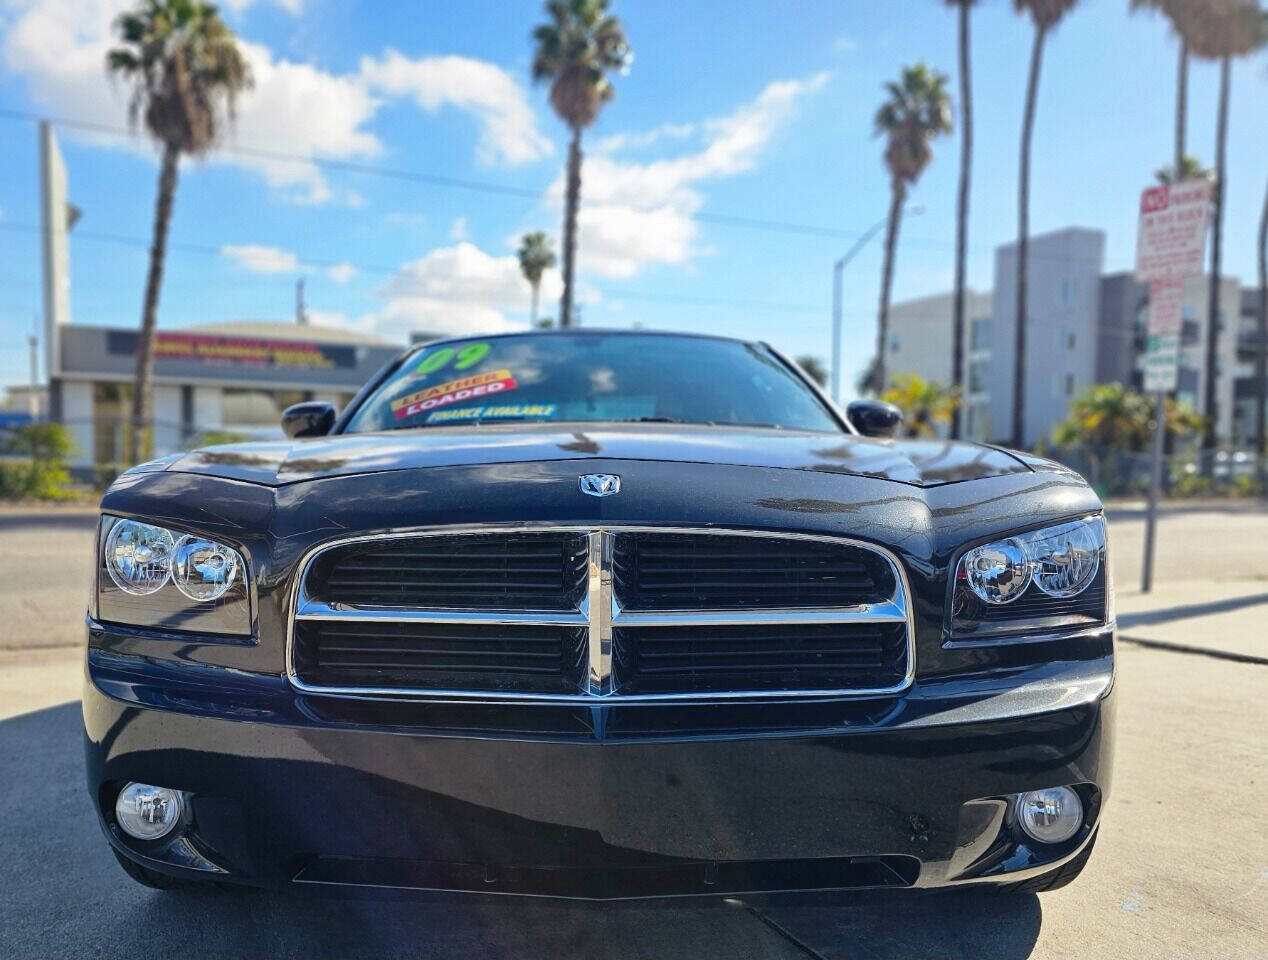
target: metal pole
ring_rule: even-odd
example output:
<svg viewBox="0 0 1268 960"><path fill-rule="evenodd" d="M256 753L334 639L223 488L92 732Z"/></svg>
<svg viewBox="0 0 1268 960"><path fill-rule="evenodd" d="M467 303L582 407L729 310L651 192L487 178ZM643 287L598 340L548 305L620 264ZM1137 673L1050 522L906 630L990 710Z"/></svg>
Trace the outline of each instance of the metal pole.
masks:
<svg viewBox="0 0 1268 960"><path fill-rule="evenodd" d="M28 337L30 374L30 392L28 400L28 412L33 420L38 418L39 413L38 398L38 389L39 371L38 354L39 340L37 334L39 319L37 314L32 329L32 334Z"/></svg>
<svg viewBox="0 0 1268 960"><path fill-rule="evenodd" d="M1156 396L1155 428L1151 467L1151 475L1148 493L1142 569L1141 593L1149 593L1152 587L1154 551L1155 543L1157 503L1162 477L1162 471L1165 442L1165 392L1159 390Z"/></svg>
<svg viewBox="0 0 1268 960"><path fill-rule="evenodd" d="M833 328L831 377L830 384L831 398L834 403L840 404L840 382L842 335L842 288L845 259L837 259L834 265L833 290Z"/></svg>
<svg viewBox="0 0 1268 960"><path fill-rule="evenodd" d="M842 292L844 268L888 222L887 217L880 220L861 236L841 258L834 262L833 343L832 366L830 380L830 391L834 403L840 403L840 382L842 319ZM921 205L906 208L906 213L913 216L922 214L924 209Z"/></svg>
<svg viewBox="0 0 1268 960"><path fill-rule="evenodd" d="M1142 565L1141 593L1149 593L1152 588L1154 552L1156 534L1157 502L1161 485L1163 460L1165 449L1165 392L1160 390L1156 393L1155 430L1147 504ZM1177 105L1177 120L1175 150L1172 177L1173 182L1180 182L1184 159L1184 130L1186 106L1184 98L1187 91L1187 65L1188 51L1187 44L1182 39L1179 66L1181 82L1177 85L1181 95ZM1183 336L1183 323L1181 323L1181 336Z"/></svg>

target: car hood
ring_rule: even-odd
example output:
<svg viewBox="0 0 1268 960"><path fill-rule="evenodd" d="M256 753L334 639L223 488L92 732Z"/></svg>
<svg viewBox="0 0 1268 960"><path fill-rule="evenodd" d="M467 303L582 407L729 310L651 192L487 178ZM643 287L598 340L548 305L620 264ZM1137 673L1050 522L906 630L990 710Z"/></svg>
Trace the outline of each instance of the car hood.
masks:
<svg viewBox="0 0 1268 960"><path fill-rule="evenodd" d="M922 487L1032 471L1030 466L1007 451L979 444L943 441L881 440L848 435L718 426L647 424L520 424L458 428L432 428L373 434L352 434L301 440L220 445L156 460L133 469L137 472L167 471L208 475L273 486L341 476L436 467L573 460L627 460L695 463L789 469L871 477Z"/></svg>

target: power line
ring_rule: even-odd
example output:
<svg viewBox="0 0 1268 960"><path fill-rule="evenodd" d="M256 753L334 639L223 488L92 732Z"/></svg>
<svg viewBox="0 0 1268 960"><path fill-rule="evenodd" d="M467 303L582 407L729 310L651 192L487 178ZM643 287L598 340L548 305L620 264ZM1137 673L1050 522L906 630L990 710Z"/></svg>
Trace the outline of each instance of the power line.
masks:
<svg viewBox="0 0 1268 960"><path fill-rule="evenodd" d="M603 295L607 301L650 302L693 307L722 307L742 309L768 309L774 311L820 314L826 311L826 305L748 300L664 296L637 292L607 292ZM390 276L398 273L401 268L366 264L343 260L317 260L296 258L295 266L299 269L323 270L338 267L349 266L362 273ZM127 247L140 250L149 250L150 242L142 238L106 232L85 230L77 228L72 235L76 239ZM229 256L222 248L211 245L173 241L167 244L167 251L218 257ZM45 231L40 225L20 222L0 221L0 229L37 235ZM428 298L440 300L457 299L436 294L428 294Z"/></svg>
<svg viewBox="0 0 1268 960"><path fill-rule="evenodd" d="M322 157L315 157L283 151L232 144L217 146L218 151L234 155L301 165L312 165L324 169L520 198L537 199L543 195L544 189L525 188L487 181L467 179ZM818 225L732 215L697 212L692 216L699 221L740 228L848 240L853 240L860 236L860 232ZM48 122L58 126L138 140L136 132L128 128L104 123L43 115L28 111L0 109L0 118L28 122Z"/></svg>

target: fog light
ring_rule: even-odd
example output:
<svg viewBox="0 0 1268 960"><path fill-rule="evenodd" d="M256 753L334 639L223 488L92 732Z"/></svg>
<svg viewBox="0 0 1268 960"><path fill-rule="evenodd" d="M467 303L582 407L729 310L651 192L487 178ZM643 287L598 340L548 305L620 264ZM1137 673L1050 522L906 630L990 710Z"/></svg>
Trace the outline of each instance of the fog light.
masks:
<svg viewBox="0 0 1268 960"><path fill-rule="evenodd" d="M1077 792L1067 787L1057 787L1024 793L1018 796L1016 803L1017 817L1023 831L1030 837L1038 842L1050 844L1060 843L1073 837L1080 827L1083 819L1083 808Z"/></svg>
<svg viewBox="0 0 1268 960"><path fill-rule="evenodd" d="M121 829L130 836L142 840L153 840L164 836L172 830L180 820L183 809L181 792L167 788L132 782L126 785L119 795L115 805L116 819Z"/></svg>

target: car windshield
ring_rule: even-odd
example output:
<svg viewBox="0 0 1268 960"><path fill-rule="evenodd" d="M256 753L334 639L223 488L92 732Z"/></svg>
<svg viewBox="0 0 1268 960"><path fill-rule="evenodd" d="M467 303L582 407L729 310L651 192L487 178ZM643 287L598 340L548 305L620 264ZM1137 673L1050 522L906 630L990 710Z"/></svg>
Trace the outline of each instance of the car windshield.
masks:
<svg viewBox="0 0 1268 960"><path fill-rule="evenodd" d="M811 389L766 348L744 342L700 337L641 334L594 334L532 333L523 335L448 341L432 345L413 355L358 408L345 430L359 432L514 421L661 422L744 425L840 433L841 428Z"/></svg>

